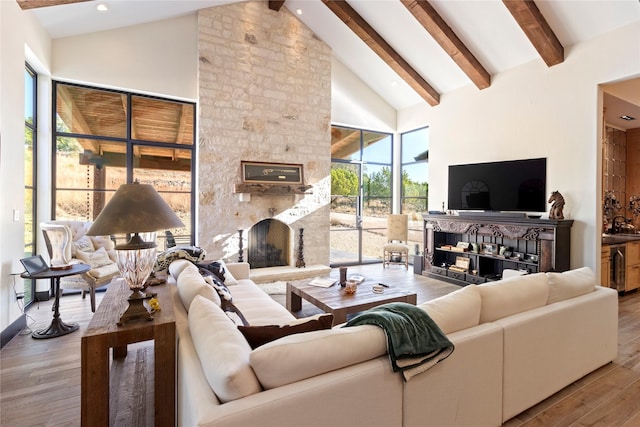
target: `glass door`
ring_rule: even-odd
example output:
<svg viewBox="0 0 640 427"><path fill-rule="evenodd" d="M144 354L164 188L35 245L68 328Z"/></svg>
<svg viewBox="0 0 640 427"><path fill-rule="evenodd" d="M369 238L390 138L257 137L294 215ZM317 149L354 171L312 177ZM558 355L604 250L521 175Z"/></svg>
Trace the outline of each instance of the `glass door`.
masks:
<svg viewBox="0 0 640 427"><path fill-rule="evenodd" d="M356 264L360 262L361 219L360 204L360 182L361 166L357 164L337 162L332 162L331 171L330 238L331 249L330 264L336 265Z"/></svg>
<svg viewBox="0 0 640 427"><path fill-rule="evenodd" d="M386 241L386 217L391 211L392 137L388 134L334 126L332 130L331 206L330 215L330 239L331 249L330 262L331 266L381 262L382 258L382 247Z"/></svg>

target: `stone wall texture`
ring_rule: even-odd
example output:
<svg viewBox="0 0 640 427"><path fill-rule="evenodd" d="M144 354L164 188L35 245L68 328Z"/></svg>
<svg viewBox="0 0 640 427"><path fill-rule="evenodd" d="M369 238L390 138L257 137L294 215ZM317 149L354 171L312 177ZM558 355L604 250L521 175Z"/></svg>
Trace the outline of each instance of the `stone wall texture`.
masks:
<svg viewBox="0 0 640 427"><path fill-rule="evenodd" d="M291 226L293 243L292 266L297 254L299 229L304 228L304 259L306 264L329 264L330 140L331 90L331 49L285 8L278 12L270 10L265 1L251 1L209 8L198 12L199 87L198 104L198 229L197 244L207 250L208 259L220 258L236 261L239 245L238 230L244 230L244 248L249 228L261 219L273 217ZM309 195L265 195L251 194L248 202L234 192L235 184L241 183L241 161L252 161L303 164L304 185L312 185Z"/></svg>

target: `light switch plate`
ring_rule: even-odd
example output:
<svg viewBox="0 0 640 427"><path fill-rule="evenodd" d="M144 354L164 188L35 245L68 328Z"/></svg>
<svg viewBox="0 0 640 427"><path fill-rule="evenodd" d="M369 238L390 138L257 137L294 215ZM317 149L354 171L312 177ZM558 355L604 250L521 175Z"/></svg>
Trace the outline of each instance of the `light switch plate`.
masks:
<svg viewBox="0 0 640 427"><path fill-rule="evenodd" d="M14 209L13 212L13 221L16 222L20 221L20 211L18 209Z"/></svg>

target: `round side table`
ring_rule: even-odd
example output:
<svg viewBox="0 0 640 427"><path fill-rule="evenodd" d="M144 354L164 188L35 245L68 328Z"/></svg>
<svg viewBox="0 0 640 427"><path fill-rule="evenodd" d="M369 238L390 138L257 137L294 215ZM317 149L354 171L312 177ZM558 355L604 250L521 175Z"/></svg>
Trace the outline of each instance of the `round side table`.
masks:
<svg viewBox="0 0 640 427"><path fill-rule="evenodd" d="M22 273L20 277L30 279L55 279L55 290L54 313L52 323L46 328L32 332L32 337L37 339L52 338L68 334L78 330L79 326L78 323L65 323L60 319L59 306L59 302L61 293L60 284L60 279L64 277L84 273L90 270L90 266L86 264L73 264L70 268L61 270L55 270L49 269L45 271L31 275L27 272Z"/></svg>

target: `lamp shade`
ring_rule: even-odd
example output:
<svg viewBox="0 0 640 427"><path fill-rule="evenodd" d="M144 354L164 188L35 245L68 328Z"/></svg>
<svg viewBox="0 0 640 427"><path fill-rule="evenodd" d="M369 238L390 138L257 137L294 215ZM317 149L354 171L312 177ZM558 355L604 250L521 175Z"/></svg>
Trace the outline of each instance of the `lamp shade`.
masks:
<svg viewBox="0 0 640 427"><path fill-rule="evenodd" d="M111 199L103 209L90 227L86 234L92 236L153 232L173 228L184 227L184 224L171 208L151 185L136 183L121 185Z"/></svg>

